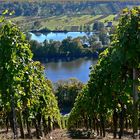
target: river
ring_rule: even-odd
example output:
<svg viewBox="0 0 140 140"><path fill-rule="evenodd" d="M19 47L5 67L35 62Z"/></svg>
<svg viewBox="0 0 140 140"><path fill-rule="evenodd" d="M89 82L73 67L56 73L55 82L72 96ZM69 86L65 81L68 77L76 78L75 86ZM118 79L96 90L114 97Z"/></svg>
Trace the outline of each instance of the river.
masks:
<svg viewBox="0 0 140 140"><path fill-rule="evenodd" d="M56 82L59 80L65 80L71 78L75 78L79 80L84 83L86 83L88 81L89 77L89 72L90 72L89 68L91 65L95 65L97 62L97 60L86 58L82 58L78 59L69 61L62 61L60 60L56 62L48 62L44 65L46 66L45 73L46 77L50 80L55 83ZM87 35L86 33L82 32L70 32L66 33L51 33L46 35L44 34L38 34L31 33L31 39L33 40L37 40L39 42L43 42L45 39L50 40L50 39L57 40L61 41L69 36L73 37L74 38L79 36L83 36Z"/></svg>
<svg viewBox="0 0 140 140"><path fill-rule="evenodd" d="M68 37L70 37L74 38L79 37L88 36L94 34L92 32L88 33L82 32L61 32L55 33L57 32L42 33L31 33L30 31L31 36L31 40L37 40L39 42L43 42L46 38L48 40L52 40L61 41Z"/></svg>
<svg viewBox="0 0 140 140"><path fill-rule="evenodd" d="M76 78L84 83L86 83L88 81L89 77L88 78L89 72L89 68L91 65L95 65L97 61L95 60L83 58L81 58L79 59L74 60L67 62L62 61L54 62L50 62L46 64L46 68L45 73L48 79L52 80L52 82L57 82L59 80L65 80L71 78Z"/></svg>

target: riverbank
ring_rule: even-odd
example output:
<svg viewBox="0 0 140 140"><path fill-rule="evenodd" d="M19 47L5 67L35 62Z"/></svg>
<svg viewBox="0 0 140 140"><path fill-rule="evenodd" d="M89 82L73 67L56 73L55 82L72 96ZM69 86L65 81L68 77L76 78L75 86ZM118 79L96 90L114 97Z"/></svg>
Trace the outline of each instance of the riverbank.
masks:
<svg viewBox="0 0 140 140"><path fill-rule="evenodd" d="M88 59L97 61L99 57L99 53L98 52L94 52L96 53L92 53L94 54L89 56L73 57L62 57L48 58L47 57L41 58L33 58L34 61L39 61L44 64L45 63L50 63L55 62L53 63L62 62L70 62L75 61L79 59L83 59L88 60Z"/></svg>
<svg viewBox="0 0 140 140"><path fill-rule="evenodd" d="M68 33L70 31L64 30L51 30L45 29L42 29L38 30L32 30L28 32L35 33ZM82 32L81 30L80 32ZM74 31L73 30L73 32L74 32Z"/></svg>
<svg viewBox="0 0 140 140"><path fill-rule="evenodd" d="M69 32L74 32L72 33L77 32L83 33L81 32L83 32L87 34L90 34L91 32L91 31L87 31L81 30L76 31L62 30L52 30L44 29L40 29L38 30L31 30L28 32L32 33L36 33L34 34L39 33L43 33L41 34L45 33L43 34L54 33L65 33L65 34ZM92 34L99 34L99 31L93 31L92 30Z"/></svg>

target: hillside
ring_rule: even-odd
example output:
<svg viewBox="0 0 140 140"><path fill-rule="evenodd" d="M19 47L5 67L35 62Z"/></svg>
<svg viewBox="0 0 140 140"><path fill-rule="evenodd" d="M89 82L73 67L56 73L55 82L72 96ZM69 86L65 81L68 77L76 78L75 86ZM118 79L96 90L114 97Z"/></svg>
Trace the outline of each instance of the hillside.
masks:
<svg viewBox="0 0 140 140"><path fill-rule="evenodd" d="M126 7L130 7L140 5L140 1L122 1L124 2L113 0L114 1L105 0L99 1L101 0L96 1L90 0L92 1L80 1L82 0L73 1L65 0L61 1L61 0L56 2L55 0L51 1L38 1L36 0L31 2L31 1L24 0L19 2L17 1L12 2L8 1L5 1L1 2L0 9L0 11L4 11L2 10L7 9L14 10L15 12L15 16L48 16L66 15L79 14L89 14L93 15L104 14L115 14L119 12L122 9Z"/></svg>
<svg viewBox="0 0 140 140"><path fill-rule="evenodd" d="M87 1L81 0L71 0L73 1L67 0L58 0L60 1L52 0L40 0L42 1L34 0L25 0L19 1L15 0L11 2L9 1L1 1L0 8L0 13L6 9L8 9L11 11L15 10L15 14L12 16L12 20L18 24L24 30L39 30L43 29L48 30L57 30L78 31L84 31L88 30L85 28L91 28L93 23L97 20L101 20L101 22L109 21L113 21L116 26L117 22L115 20L114 22L114 17L124 8L128 7L129 8L140 5L140 1L139 0L131 1L101 0L85 0ZM89 26L91 27L86 27Z"/></svg>

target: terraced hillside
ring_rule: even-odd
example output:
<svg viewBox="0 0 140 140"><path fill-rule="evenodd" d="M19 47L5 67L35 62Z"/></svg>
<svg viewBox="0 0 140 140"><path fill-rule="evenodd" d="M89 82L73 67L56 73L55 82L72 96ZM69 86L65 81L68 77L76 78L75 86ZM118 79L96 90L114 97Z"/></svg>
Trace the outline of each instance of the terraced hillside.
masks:
<svg viewBox="0 0 140 140"><path fill-rule="evenodd" d="M86 1L80 0L73 1L67 0L58 0L60 1L52 0L44 0L40 1L36 0L24 0L20 1L20 2L16 0L11 2L6 0L2 2L1 0L0 9L1 14L3 10L8 9L11 11L14 9L15 13L12 18L14 22L15 22L21 26L24 30L32 30L36 29L38 30L42 29L55 30L66 30L70 31L77 30L75 31L86 30L92 28L92 23L93 25L94 21L99 20L102 22L113 21L116 26L117 23L118 22L114 21L114 17L124 8L128 7L129 8L140 5L140 1L134 0L130 1L102 0L95 0L97 1L89 0L84 0Z"/></svg>

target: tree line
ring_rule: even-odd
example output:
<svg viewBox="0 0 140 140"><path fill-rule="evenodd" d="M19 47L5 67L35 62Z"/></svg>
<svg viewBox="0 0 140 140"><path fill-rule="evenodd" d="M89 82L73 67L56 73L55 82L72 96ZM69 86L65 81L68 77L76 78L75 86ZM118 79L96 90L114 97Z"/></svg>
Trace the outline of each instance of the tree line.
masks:
<svg viewBox="0 0 140 140"><path fill-rule="evenodd" d="M83 128L89 131L89 137L92 132L98 136L106 137L106 129L111 129L111 130L115 139L117 136L121 139L125 131L133 130L132 134L133 138L138 138L139 135L138 130L140 127L140 94L139 96L140 88L140 53L140 22L139 24L140 18L140 8L135 8L131 10L125 9L121 18L115 34L112 40L111 47L106 49L100 56L98 62L96 66L89 68L91 69L90 74L90 79L86 85L84 86L82 90L78 95L75 101L74 106L71 111L68 121L68 126L69 130Z"/></svg>
<svg viewBox="0 0 140 140"><path fill-rule="evenodd" d="M44 61L54 59L56 60L61 59L72 59L82 57L89 57L98 58L98 53L102 52L109 44L109 40L110 40L106 30L105 29L102 31L100 31L98 35L94 34L90 36L86 37L87 36L82 37L72 38L73 37L68 37L65 39L61 41L57 41L51 40L50 41L46 40L42 43L38 43L40 42L34 40L30 40L31 48L32 51L34 55L33 58L36 60Z"/></svg>
<svg viewBox="0 0 140 140"><path fill-rule="evenodd" d="M136 5L140 4L139 2L121 2L123 1L118 2L112 1L114 2L108 1L110 2L101 2L95 1L97 2L91 1L81 1L76 2L72 1L64 2L57 2L37 1L19 1L21 2L15 1L11 1L13 2L7 1L2 1L0 7L0 11L2 11L6 9L13 10L15 11L15 16L47 16L45 17L52 16L63 15L68 14L66 15L77 14L81 14L102 15L115 14L119 12L121 10L129 5Z"/></svg>

